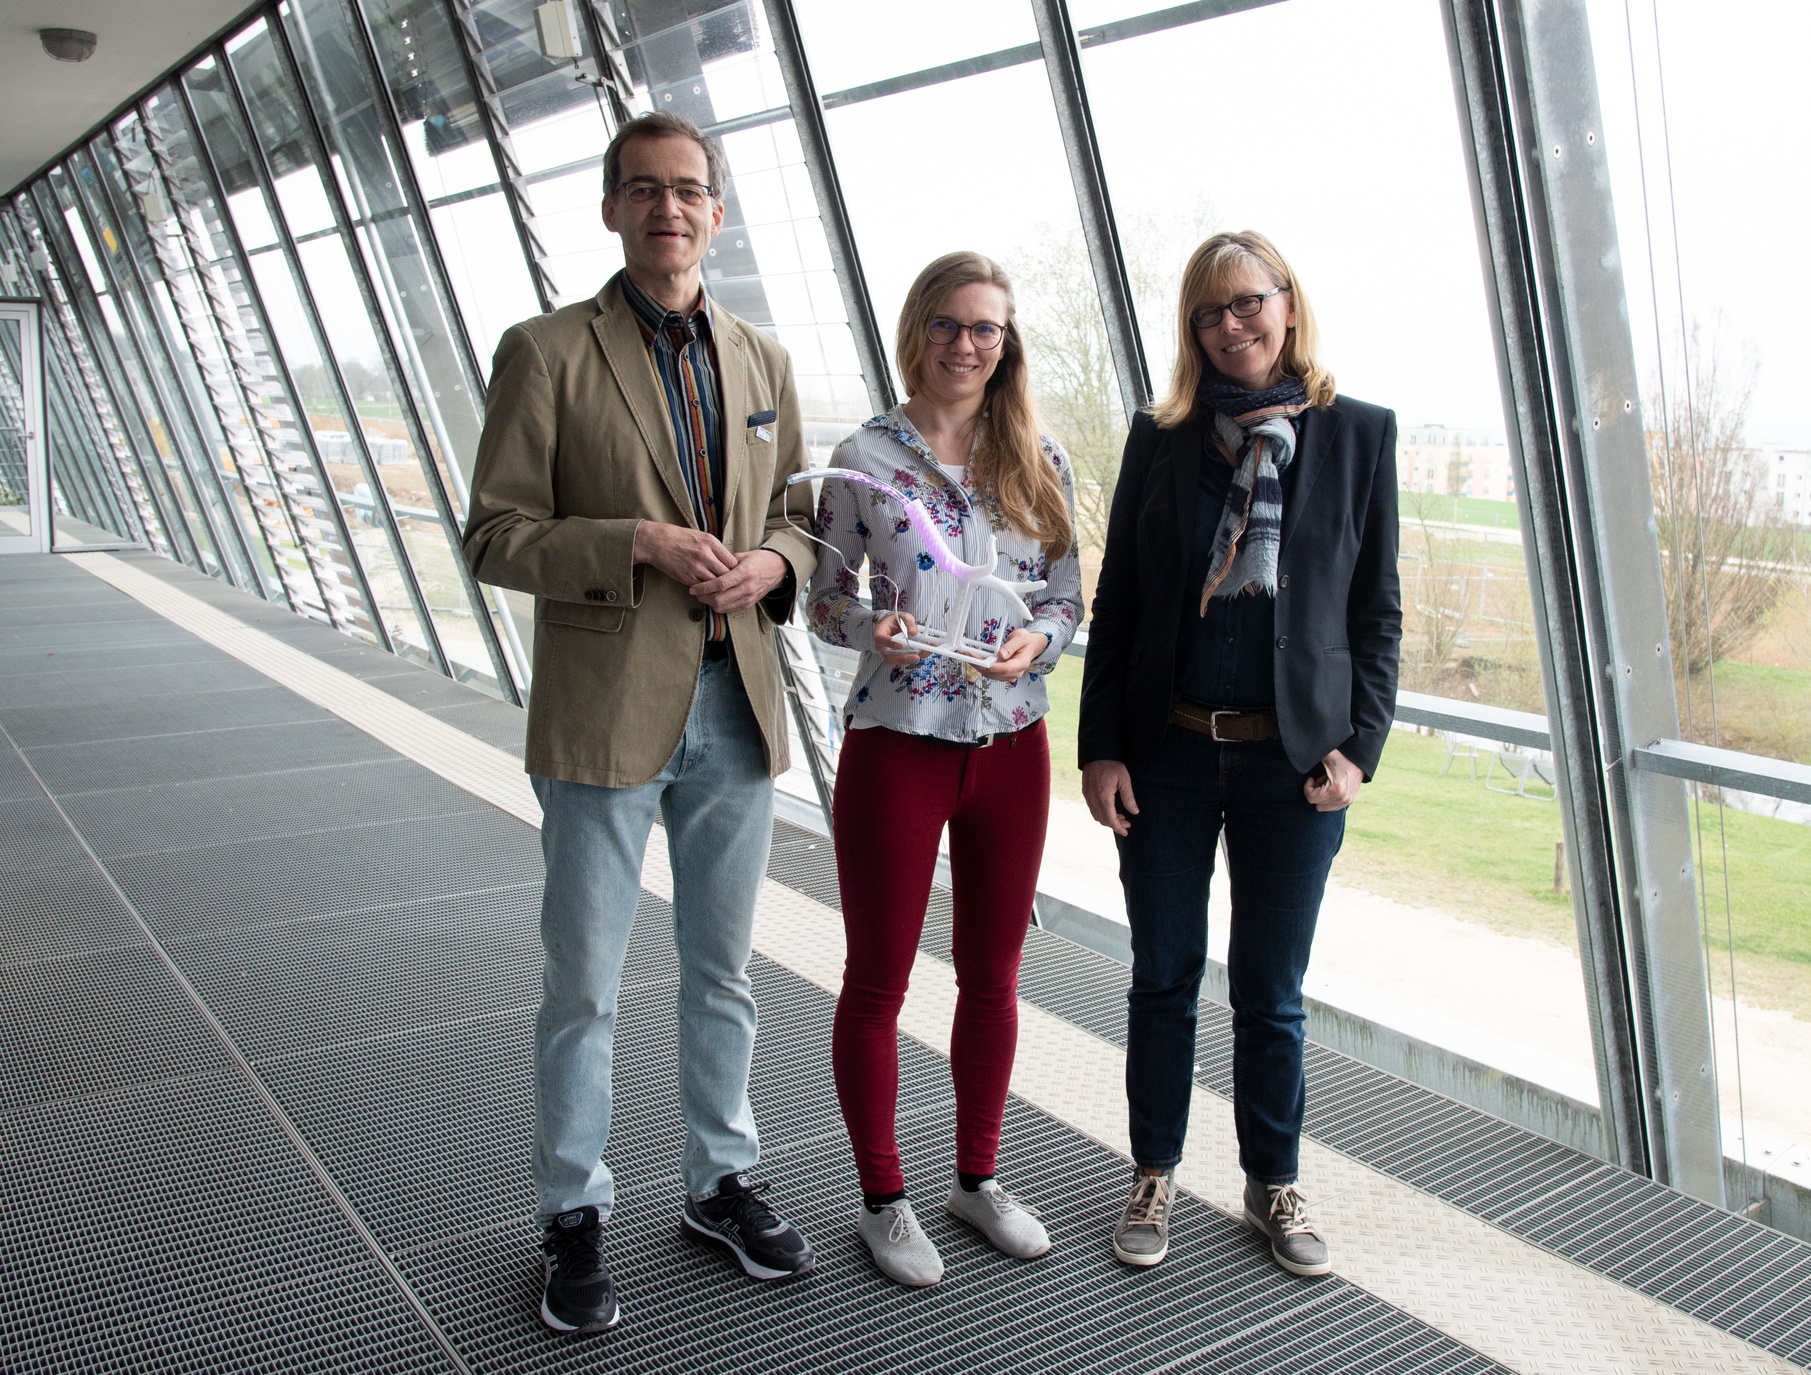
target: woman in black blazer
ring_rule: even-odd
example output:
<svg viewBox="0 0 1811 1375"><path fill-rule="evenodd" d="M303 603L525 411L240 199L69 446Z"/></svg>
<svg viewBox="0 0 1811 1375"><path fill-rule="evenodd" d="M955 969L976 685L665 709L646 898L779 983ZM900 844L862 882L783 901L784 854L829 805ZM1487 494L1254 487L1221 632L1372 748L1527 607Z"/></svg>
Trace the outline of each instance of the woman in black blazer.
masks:
<svg viewBox="0 0 1811 1375"><path fill-rule="evenodd" d="M1115 492L1084 672L1079 740L1085 795L1094 818L1116 832L1134 950L1126 1069L1136 1175L1112 1244L1123 1263L1154 1266L1167 1252L1172 1170L1182 1153L1195 1067L1196 1001L1205 963L1208 886L1222 832L1232 888L1229 981L1234 1028L1234 1108L1248 1221L1268 1236L1277 1263L1297 1275L1325 1274L1331 1266L1296 1180L1304 1105L1302 981L1329 868L1344 835L1344 810L1377 766L1393 716L1401 632L1394 413L1335 394L1303 289L1276 248L1257 233L1216 234L1193 253L1182 278L1178 358L1168 394L1132 423Z"/></svg>

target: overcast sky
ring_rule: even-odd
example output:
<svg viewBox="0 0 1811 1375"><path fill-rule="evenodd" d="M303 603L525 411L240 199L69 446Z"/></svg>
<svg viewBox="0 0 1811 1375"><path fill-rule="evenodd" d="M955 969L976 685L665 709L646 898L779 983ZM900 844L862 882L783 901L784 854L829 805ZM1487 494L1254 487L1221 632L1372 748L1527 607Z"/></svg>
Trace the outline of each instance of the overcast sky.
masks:
<svg viewBox="0 0 1811 1375"><path fill-rule="evenodd" d="M1173 275L1191 245L1212 228L1258 228L1277 241L1311 294L1342 391L1395 408L1404 423L1501 427L1500 395L1438 0L1288 0L1278 4L1084 52L1085 78L1128 255ZM1669 120L1660 121L1653 0L1633 0L1634 83L1623 0L1589 0L1638 364L1649 388L1659 359L1645 238L1655 237L1661 338L1676 342L1682 318L1719 332L1727 358L1752 353L1760 369L1749 431L1752 441L1811 445L1811 421L1797 403L1811 360L1803 319L1811 277L1804 250L1811 115L1801 72L1811 49L1811 7L1796 0L1657 0ZM923 263L950 248L973 247L1014 264L1047 232L1079 236L1069 177L1042 67L1033 64L831 111L830 127L865 266L889 336L900 296ZM914 0L909 24L891 0L798 0L816 84L825 92L1036 39L1025 0ZM1160 7L1140 0L1071 0L1077 27ZM1678 213L1678 289L1664 174L1668 134ZM1642 199L1632 92L1639 90L1649 203ZM1145 323L1158 385L1169 366L1160 332Z"/></svg>

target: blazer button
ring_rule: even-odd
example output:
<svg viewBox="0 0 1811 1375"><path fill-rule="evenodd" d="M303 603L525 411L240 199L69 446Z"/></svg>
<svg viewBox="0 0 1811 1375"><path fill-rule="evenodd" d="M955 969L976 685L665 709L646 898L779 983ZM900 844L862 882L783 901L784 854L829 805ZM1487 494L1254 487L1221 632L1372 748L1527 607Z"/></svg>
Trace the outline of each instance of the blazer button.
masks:
<svg viewBox="0 0 1811 1375"><path fill-rule="evenodd" d="M603 598L606 602L616 602L618 595L614 589L604 591Z"/></svg>
<svg viewBox="0 0 1811 1375"><path fill-rule="evenodd" d="M701 622L704 618L704 611L700 608L694 607L689 613L689 618L694 622Z"/></svg>
<svg viewBox="0 0 1811 1375"><path fill-rule="evenodd" d="M1287 635L1278 637L1276 644L1276 649L1287 649L1288 639Z"/></svg>
<svg viewBox="0 0 1811 1375"><path fill-rule="evenodd" d="M1283 574L1279 576L1278 582L1279 588L1285 588L1289 586L1289 575Z"/></svg>

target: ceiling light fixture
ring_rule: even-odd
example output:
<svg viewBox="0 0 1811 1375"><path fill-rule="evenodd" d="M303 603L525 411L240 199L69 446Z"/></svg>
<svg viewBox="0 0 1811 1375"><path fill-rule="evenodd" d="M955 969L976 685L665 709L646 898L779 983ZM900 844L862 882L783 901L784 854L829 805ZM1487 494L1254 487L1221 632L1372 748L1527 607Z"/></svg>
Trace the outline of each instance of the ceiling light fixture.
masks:
<svg viewBox="0 0 1811 1375"><path fill-rule="evenodd" d="M67 62L81 62L91 58L96 48L98 39L96 34L90 31L62 28L48 28L38 31L44 51L57 60Z"/></svg>

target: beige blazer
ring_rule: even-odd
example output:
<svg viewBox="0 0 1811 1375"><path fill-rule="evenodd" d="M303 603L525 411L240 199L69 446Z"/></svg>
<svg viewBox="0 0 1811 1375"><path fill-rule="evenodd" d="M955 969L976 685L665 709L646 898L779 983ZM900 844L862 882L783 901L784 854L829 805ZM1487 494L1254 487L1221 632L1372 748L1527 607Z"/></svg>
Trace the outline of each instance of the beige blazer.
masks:
<svg viewBox="0 0 1811 1375"><path fill-rule="evenodd" d="M496 351L463 544L477 579L535 596L535 637L525 764L529 773L612 788L644 784L660 771L679 744L695 690L705 635L704 609L684 588L649 565L632 566L634 530L643 519L696 527L658 375L615 278L595 298L513 326ZM809 530L813 508L808 484L786 488L786 477L805 468L805 447L789 354L762 332L712 304L725 431L724 543L734 552L770 548L787 560L801 588L817 560L810 541L787 524L785 514ZM769 768L776 777L789 765L786 715L769 602L728 618L733 655L764 737ZM770 410L778 412L763 440L746 418Z"/></svg>

